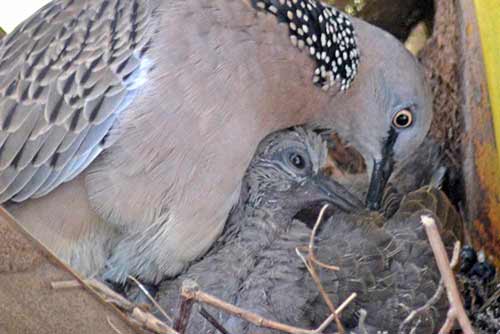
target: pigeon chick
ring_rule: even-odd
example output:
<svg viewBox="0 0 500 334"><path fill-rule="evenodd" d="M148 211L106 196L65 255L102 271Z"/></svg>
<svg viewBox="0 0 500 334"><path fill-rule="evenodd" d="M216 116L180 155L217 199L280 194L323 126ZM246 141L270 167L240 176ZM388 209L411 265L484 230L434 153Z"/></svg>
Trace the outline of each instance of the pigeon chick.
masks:
<svg viewBox="0 0 500 334"><path fill-rule="evenodd" d="M165 281L160 288L160 303L173 313L178 305L179 290L184 279L194 279L202 290L245 309L277 321L304 328L317 326L330 314L303 263L296 253L296 248L308 244L311 232L310 226L293 218L302 210L321 203L332 203L335 213L322 227L316 241L316 253L323 262L341 266L339 272L320 270L322 281L331 298L337 305L353 292L358 294L355 302L344 311L343 320L348 328L355 329L358 325L358 313L361 308L367 312L365 328L394 330L412 310L424 304L436 291L440 277L419 218L424 213L434 216L443 230L445 243L449 246L461 236L461 230L451 226L460 222L459 217L443 193L427 187L406 196L396 214L386 222L382 214L373 213L360 208L358 200L337 183L321 177L321 168L326 162L326 148L320 137L311 130L297 128L271 134L260 145L246 173L238 206L233 209L222 235L204 257L175 279ZM230 317L216 309L208 308L214 317L231 333L278 333L274 331L259 329L237 318ZM417 318L419 333L429 333L446 315L447 302L442 297L434 308ZM192 314L187 333L216 333L212 326L198 314ZM322 179L321 187L313 180Z"/></svg>

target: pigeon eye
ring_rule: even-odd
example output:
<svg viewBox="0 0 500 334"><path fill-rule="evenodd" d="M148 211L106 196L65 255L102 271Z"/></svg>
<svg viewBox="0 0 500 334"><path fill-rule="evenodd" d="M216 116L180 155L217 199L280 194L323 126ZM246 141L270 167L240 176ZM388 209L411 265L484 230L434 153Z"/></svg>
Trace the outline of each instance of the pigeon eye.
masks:
<svg viewBox="0 0 500 334"><path fill-rule="evenodd" d="M392 122L393 126L399 129L402 129L407 128L412 125L413 121L413 116L411 111L407 109L403 109L396 113L393 118Z"/></svg>
<svg viewBox="0 0 500 334"><path fill-rule="evenodd" d="M296 153L291 153L289 156L289 160L294 167L301 170L305 168L306 164L304 159L300 154Z"/></svg>

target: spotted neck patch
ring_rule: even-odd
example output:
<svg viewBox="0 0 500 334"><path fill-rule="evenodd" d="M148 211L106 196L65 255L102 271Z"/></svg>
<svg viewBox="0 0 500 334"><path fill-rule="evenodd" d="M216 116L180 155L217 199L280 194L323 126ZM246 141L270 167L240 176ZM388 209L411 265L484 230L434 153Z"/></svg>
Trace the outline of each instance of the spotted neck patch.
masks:
<svg viewBox="0 0 500 334"><path fill-rule="evenodd" d="M268 12L276 16L280 22L288 24L291 43L301 49L307 49L312 58L316 61L317 66L314 72L313 82L326 90L336 84L340 85L341 90L347 90L356 76L359 63L359 52L357 46L354 28L348 17L343 13L316 0L252 0L254 7Z"/></svg>

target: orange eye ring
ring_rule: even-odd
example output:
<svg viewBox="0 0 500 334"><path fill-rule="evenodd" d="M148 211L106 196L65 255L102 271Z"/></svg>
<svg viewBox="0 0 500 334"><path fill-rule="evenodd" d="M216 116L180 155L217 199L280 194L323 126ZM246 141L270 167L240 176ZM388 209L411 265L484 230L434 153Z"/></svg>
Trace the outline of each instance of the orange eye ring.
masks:
<svg viewBox="0 0 500 334"><path fill-rule="evenodd" d="M399 129L404 129L410 127L413 123L413 115L411 111L407 109L402 109L393 116L392 122L393 126Z"/></svg>

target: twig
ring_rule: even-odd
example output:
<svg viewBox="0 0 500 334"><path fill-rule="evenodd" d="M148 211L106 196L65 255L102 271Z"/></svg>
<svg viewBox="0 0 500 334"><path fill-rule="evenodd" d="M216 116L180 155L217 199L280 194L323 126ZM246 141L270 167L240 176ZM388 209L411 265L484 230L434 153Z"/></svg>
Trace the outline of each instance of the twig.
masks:
<svg viewBox="0 0 500 334"><path fill-rule="evenodd" d="M171 328L149 312L144 311L131 302L102 283L94 279L87 279L82 282L87 285L103 297L106 301L115 305L126 313L130 321L136 323L146 329L158 334L180 334ZM52 282L51 285L53 289L63 289L81 287L81 283L75 280L73 281L68 281Z"/></svg>
<svg viewBox="0 0 500 334"><path fill-rule="evenodd" d="M453 308L451 306L450 309L448 311L447 316L444 323L441 328L439 332L439 334L449 333L453 328L456 317L456 315Z"/></svg>
<svg viewBox="0 0 500 334"><path fill-rule="evenodd" d="M223 325L218 322L204 307L200 307L199 313L204 318L215 328L221 333L224 334L229 334L229 332L225 329Z"/></svg>
<svg viewBox="0 0 500 334"><path fill-rule="evenodd" d="M179 314L174 324L174 329L180 333L180 334L184 334L187 328L193 304L195 299L191 298L190 291L195 290L193 289L198 289L198 285L193 281L183 281L181 289L181 300L179 308Z"/></svg>
<svg viewBox="0 0 500 334"><path fill-rule="evenodd" d="M323 299L329 308L332 316L336 322L339 332L339 333L343 333L344 330L339 318L336 314L341 314L334 307L333 303L324 289L324 288L315 269L299 250L300 249L296 248L296 252L300 259L302 260L316 285ZM356 294L353 295L356 296Z"/></svg>
<svg viewBox="0 0 500 334"><path fill-rule="evenodd" d="M128 300L121 295L117 293L104 284L94 279L87 279L83 281L83 282L103 296L106 301L115 305L121 309L125 311L130 312L136 307L133 303ZM51 288L55 289L81 288L81 283L75 279L71 281L65 281L51 282Z"/></svg>
<svg viewBox="0 0 500 334"><path fill-rule="evenodd" d="M200 290L198 285L193 281L187 280L183 282L183 286L181 292L182 297L188 300L192 300L201 303L212 306L245 320L257 326L276 330L291 334L320 334L334 319L338 315L338 311L334 314L330 315L317 329L309 330L296 327L284 324L271 320L265 318L259 315L236 306L221 300L216 297L206 293ZM356 295L352 294L341 307L344 309L348 303L354 299Z"/></svg>
<svg viewBox="0 0 500 334"><path fill-rule="evenodd" d="M335 313L331 314L315 331L317 333L322 333L331 323L334 319L338 317L345 308L357 297L357 293L352 293L337 309Z"/></svg>
<svg viewBox="0 0 500 334"><path fill-rule="evenodd" d="M464 334L473 334L474 332L464 309L452 270L447 256L445 247L441 238L435 222L433 218L429 216L421 216L421 221L424 226L440 272L447 292L447 296L450 304L450 308L445 325L447 325L455 320L459 322ZM449 327L443 326L439 333L449 333Z"/></svg>
<svg viewBox="0 0 500 334"><path fill-rule="evenodd" d="M416 316L421 314L427 311L434 305L438 302L442 295L444 291L444 283L443 278L441 278L437 289L433 296L422 306L412 311L405 319L401 324L399 328L399 332L402 332L405 326L409 324ZM459 240L455 244L450 265L453 270L458 264L460 257L460 252L461 244Z"/></svg>
<svg viewBox="0 0 500 334"><path fill-rule="evenodd" d="M311 233L308 248L308 255L306 260L302 254L301 254L298 248L295 249L297 253L304 263L317 287L323 299L327 305L332 315L334 315L335 320L337 327L337 329L341 334L345 332L345 330L340 320L339 316L337 316L336 308L326 292L322 284L314 264L320 265L324 267L330 267L329 269L339 270L338 267L326 265L321 263L316 257L314 252L316 233L319 227L323 220L324 213L328 207L328 204L325 204L322 208L319 214L316 222Z"/></svg>
<svg viewBox="0 0 500 334"><path fill-rule="evenodd" d="M337 308L336 312L337 314L341 314L342 311L357 297L357 293L353 293Z"/></svg>
<svg viewBox="0 0 500 334"><path fill-rule="evenodd" d="M82 285L79 281L75 280L71 280L69 281L61 281L51 282L50 284L52 289L58 290L61 289L65 289L80 288L83 286ZM84 280L84 281L86 284L91 285L91 282L88 280Z"/></svg>
<svg viewBox="0 0 500 334"><path fill-rule="evenodd" d="M148 290L144 287L142 283L136 279L136 278L129 275L128 278L134 282L138 287L146 296L160 312L172 325L173 322L172 317L169 316L161 306L151 295Z"/></svg>
<svg viewBox="0 0 500 334"><path fill-rule="evenodd" d="M411 329L409 333L410 334L417 334L417 330L420 325L421 321L421 319L417 319L416 323Z"/></svg>
<svg viewBox="0 0 500 334"><path fill-rule="evenodd" d="M497 290L490 296L477 312L480 313L484 312L488 307L500 297L500 290Z"/></svg>
<svg viewBox="0 0 500 334"><path fill-rule="evenodd" d="M109 316L106 319L110 327L118 334L122 334L122 332L116 327L117 326L113 324Z"/></svg>
<svg viewBox="0 0 500 334"><path fill-rule="evenodd" d="M135 307L131 313L132 319L136 320L137 322L145 328L159 334L179 334L179 333L167 325L150 313L143 311L140 307Z"/></svg>
<svg viewBox="0 0 500 334"><path fill-rule="evenodd" d="M360 313L358 323L358 327L361 332L361 334L368 334L368 332L366 328L365 323L367 316L367 311L364 309L360 309L359 312Z"/></svg>
<svg viewBox="0 0 500 334"><path fill-rule="evenodd" d="M337 272L340 268L339 267L323 263L317 259L317 258L314 251L314 247L316 235L317 231L323 220L324 215L329 206L328 204L325 204L320 211L320 212L311 233L308 248L308 254L309 260L315 263L320 266L330 270L337 270Z"/></svg>

